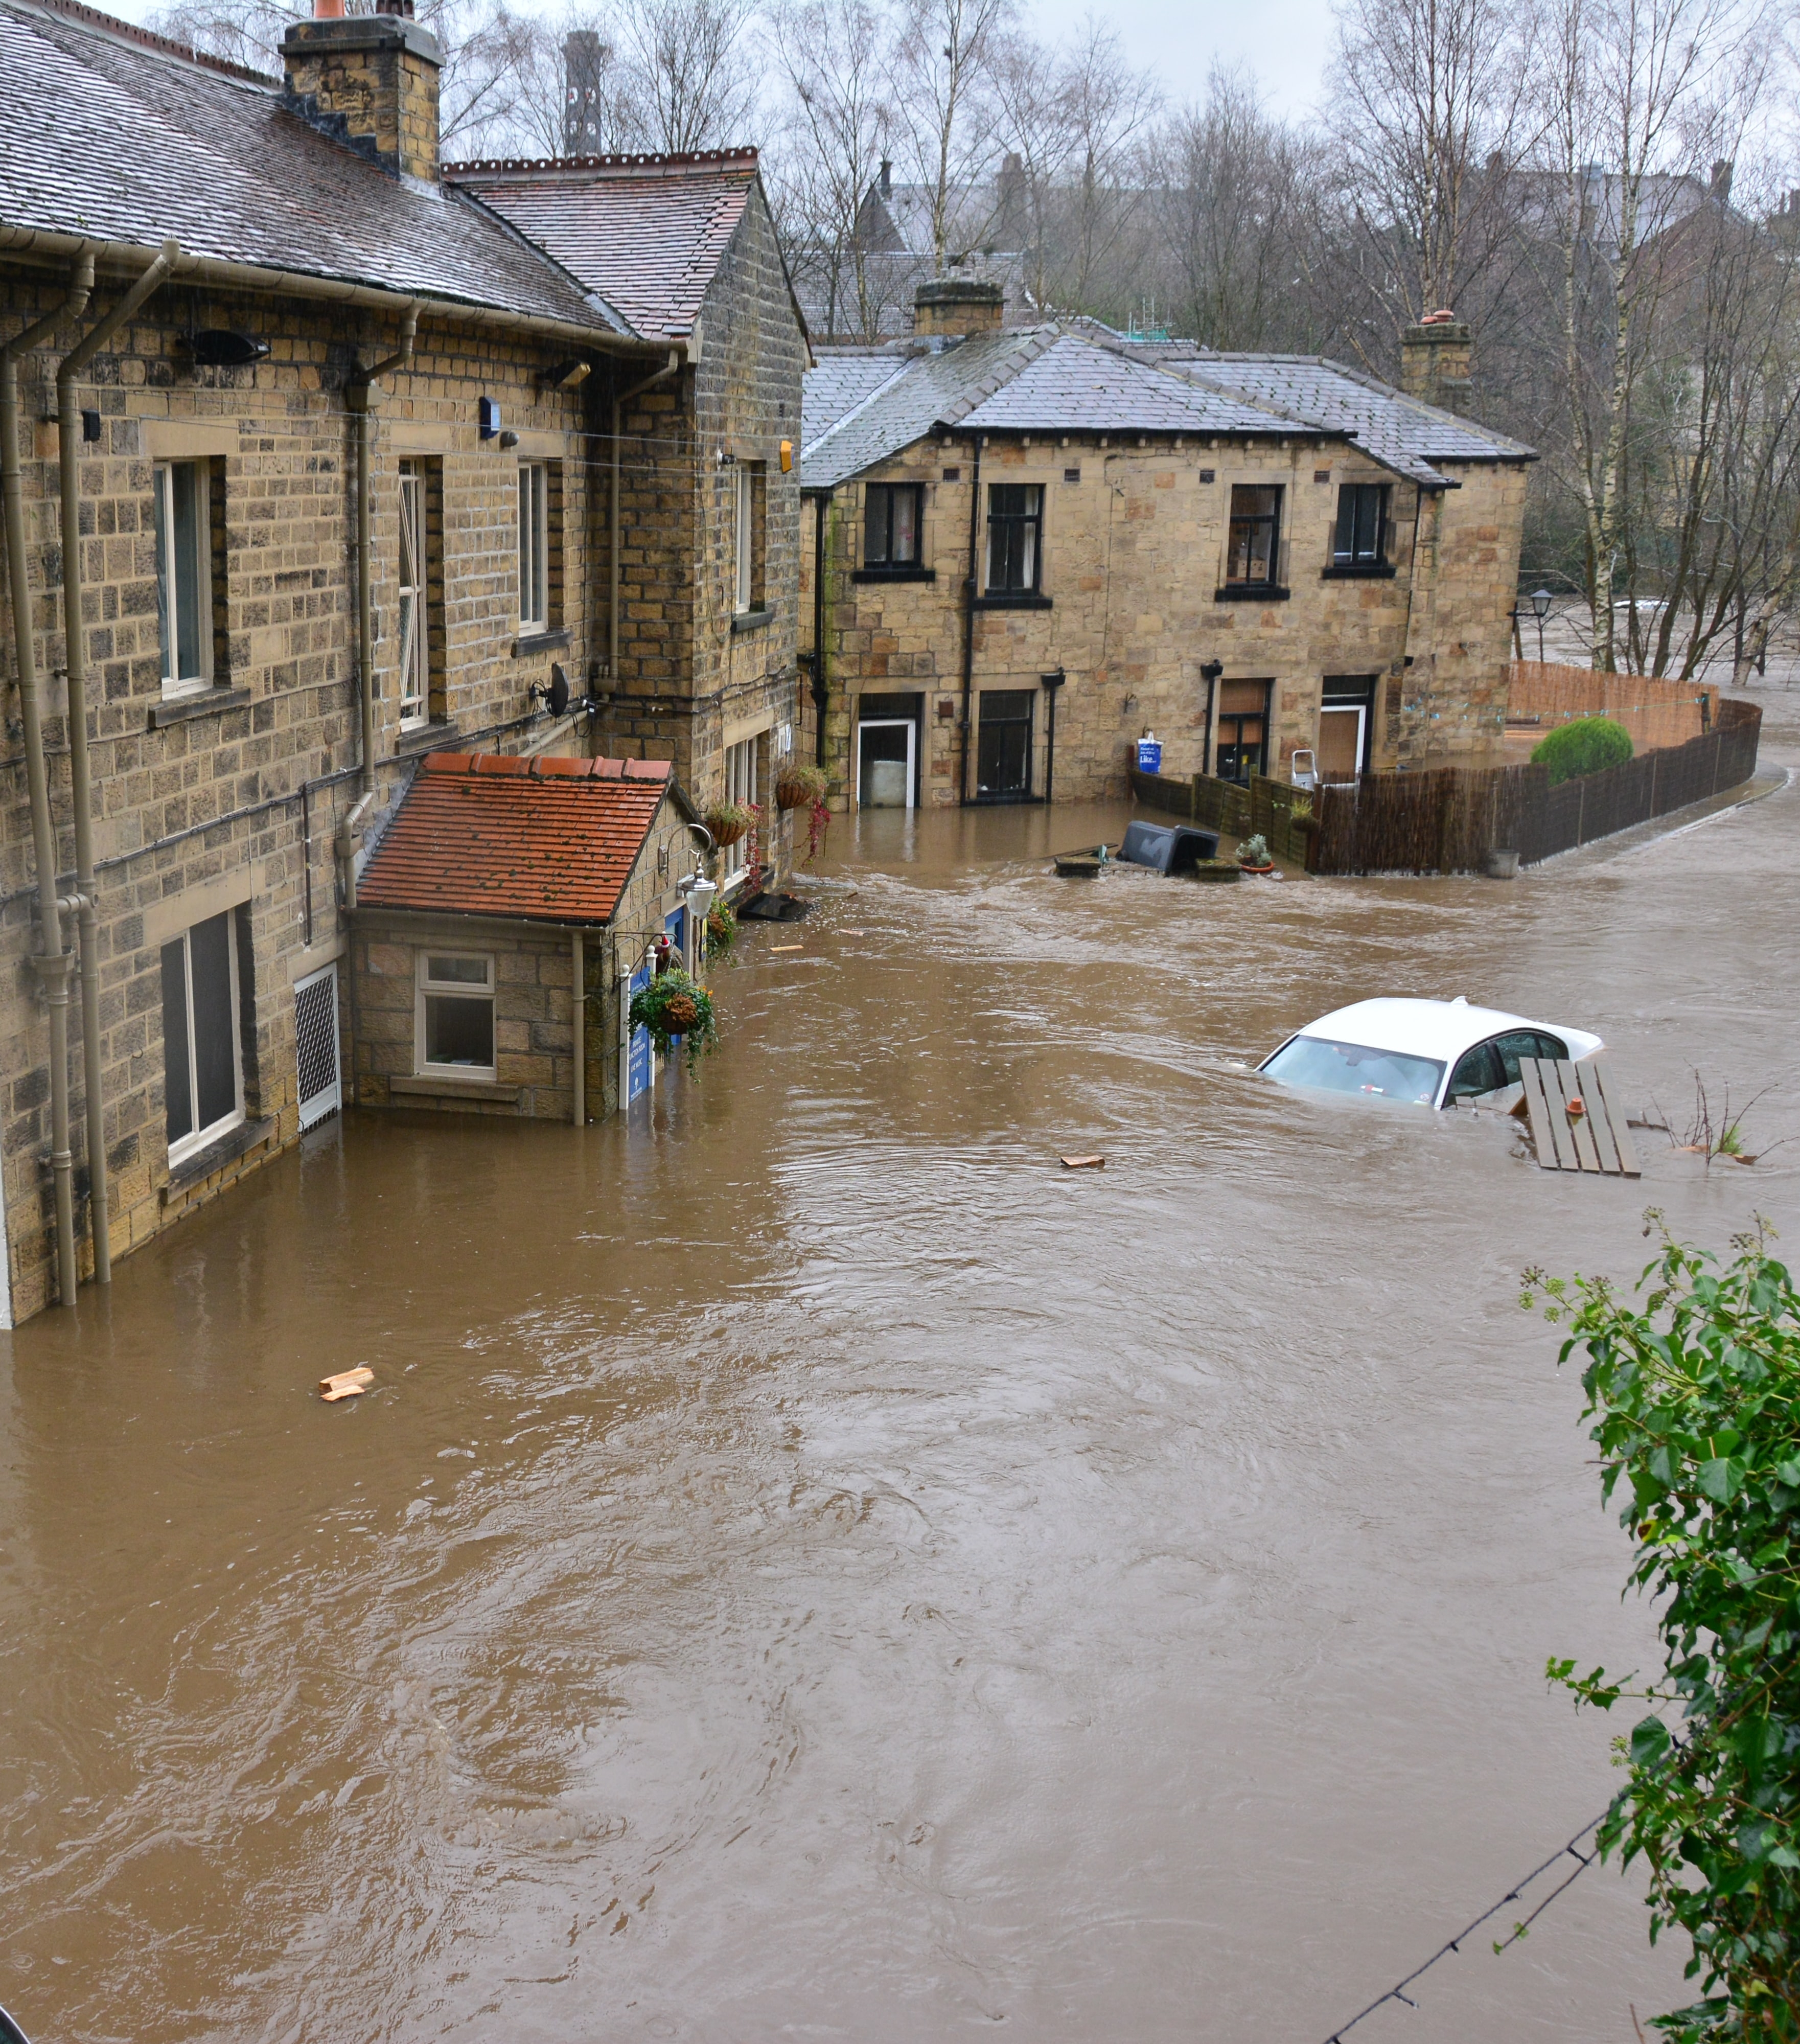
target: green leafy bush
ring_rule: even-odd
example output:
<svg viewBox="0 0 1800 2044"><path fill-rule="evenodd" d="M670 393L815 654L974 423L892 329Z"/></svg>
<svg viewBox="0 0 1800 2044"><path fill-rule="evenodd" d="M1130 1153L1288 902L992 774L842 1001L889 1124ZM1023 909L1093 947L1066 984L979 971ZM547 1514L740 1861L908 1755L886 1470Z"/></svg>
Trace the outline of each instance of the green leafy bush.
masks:
<svg viewBox="0 0 1800 2044"><path fill-rule="evenodd" d="M710 958L726 955L734 948L739 933L738 920L731 906L721 898L715 901L708 914L705 927L707 956Z"/></svg>
<svg viewBox="0 0 1800 2044"><path fill-rule="evenodd" d="M701 1058L716 1047L718 1041L714 1006L710 994L678 967L654 976L649 985L633 995L628 1015L630 1028L647 1028L658 1055L668 1057L676 1039L682 1040L689 1072L695 1070Z"/></svg>
<svg viewBox="0 0 1800 2044"><path fill-rule="evenodd" d="M1572 1660L1552 1661L1548 1673L1583 1703L1608 1711L1623 1696L1653 1707L1618 1744L1629 1775L1599 1832L1601 1850L1647 1864L1652 1942L1666 1928L1688 1933L1703 2000L1655 2023L1675 2044L1794 2044L1800 2037L1800 1303L1787 1270L1766 1254L1766 1224L1737 1239L1729 1267L1664 1234L1661 1253L1639 1278L1644 1312L1615 1295L1606 1280L1526 1274L1526 1303L1545 1299L1549 1317L1569 1322L1562 1358L1579 1347L1589 1358L1582 1378L1606 1498L1621 1492L1636 1551L1630 1580L1652 1599L1666 1665L1652 1681L1576 1674Z"/></svg>
<svg viewBox="0 0 1800 2044"><path fill-rule="evenodd" d="M1584 777L1628 761L1634 750L1629 733L1618 722L1602 716L1578 718L1550 732L1531 752L1532 763L1546 765L1552 786L1572 778Z"/></svg>

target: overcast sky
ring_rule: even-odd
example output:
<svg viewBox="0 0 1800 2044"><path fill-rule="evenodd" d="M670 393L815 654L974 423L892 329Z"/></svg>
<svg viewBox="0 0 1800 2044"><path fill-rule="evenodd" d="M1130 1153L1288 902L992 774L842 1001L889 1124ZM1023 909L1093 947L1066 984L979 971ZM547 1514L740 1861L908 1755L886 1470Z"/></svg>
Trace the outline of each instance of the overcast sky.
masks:
<svg viewBox="0 0 1800 2044"><path fill-rule="evenodd" d="M1330 0L1261 0L1257 6L1229 6L1219 0L1117 0L1096 8L1093 0L1021 0L1021 21L1045 39L1061 38L1076 30L1089 12L1097 12L1119 33L1134 65L1156 71L1171 99L1198 97L1214 59L1242 64L1255 75L1273 111L1291 115L1307 112L1316 94L1331 31ZM94 0L105 11L140 24L147 19L157 0ZM522 12L547 11L539 0L514 0Z"/></svg>

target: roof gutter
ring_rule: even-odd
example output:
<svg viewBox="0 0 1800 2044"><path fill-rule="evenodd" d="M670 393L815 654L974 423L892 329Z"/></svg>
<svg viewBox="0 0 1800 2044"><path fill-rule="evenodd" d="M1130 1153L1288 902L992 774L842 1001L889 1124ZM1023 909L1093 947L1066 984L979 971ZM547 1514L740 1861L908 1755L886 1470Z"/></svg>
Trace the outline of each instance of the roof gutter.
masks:
<svg viewBox="0 0 1800 2044"><path fill-rule="evenodd" d="M419 297L414 293L189 253L178 259L173 273L184 282L401 313L415 306L421 320L493 327L592 346L600 343L620 355L654 356L666 353L670 344L617 332L605 325L564 321L454 300ZM138 273L161 252L159 246L93 240L48 230L0 225L0 252L39 256L56 263L91 253L100 268Z"/></svg>

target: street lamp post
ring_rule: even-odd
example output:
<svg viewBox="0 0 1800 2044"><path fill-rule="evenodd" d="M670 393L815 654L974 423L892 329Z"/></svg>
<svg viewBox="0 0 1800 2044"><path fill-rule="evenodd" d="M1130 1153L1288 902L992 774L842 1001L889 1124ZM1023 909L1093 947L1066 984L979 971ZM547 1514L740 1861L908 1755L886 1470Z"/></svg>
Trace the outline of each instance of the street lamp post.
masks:
<svg viewBox="0 0 1800 2044"><path fill-rule="evenodd" d="M1551 592L1541 587L1531 594L1530 601L1533 612L1537 623L1539 647L1539 663L1543 665L1545 655L1544 630L1545 620L1553 600Z"/></svg>

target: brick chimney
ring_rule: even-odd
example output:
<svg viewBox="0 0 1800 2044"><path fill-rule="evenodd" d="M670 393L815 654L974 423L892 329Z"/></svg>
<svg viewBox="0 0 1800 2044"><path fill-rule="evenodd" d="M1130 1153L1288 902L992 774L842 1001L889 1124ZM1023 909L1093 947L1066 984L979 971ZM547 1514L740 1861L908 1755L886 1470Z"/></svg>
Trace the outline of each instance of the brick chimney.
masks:
<svg viewBox="0 0 1800 2044"><path fill-rule="evenodd" d="M917 336L965 336L981 332L998 332L1004 325L1004 291L999 284L973 280L940 278L921 285L915 294L914 332Z"/></svg>
<svg viewBox="0 0 1800 2044"><path fill-rule="evenodd" d="M1472 346L1472 330L1467 324L1457 321L1452 310L1445 309L1427 313L1418 324L1410 325L1403 332L1400 384L1406 394L1454 413L1465 412L1469 402Z"/></svg>
<svg viewBox="0 0 1800 2044"><path fill-rule="evenodd" d="M439 182L439 48L436 38L413 19L413 0L380 0L381 11L372 16L343 18L341 0L316 0L317 17L294 24L282 44L286 103L313 125L368 157L404 181L436 190Z"/></svg>

